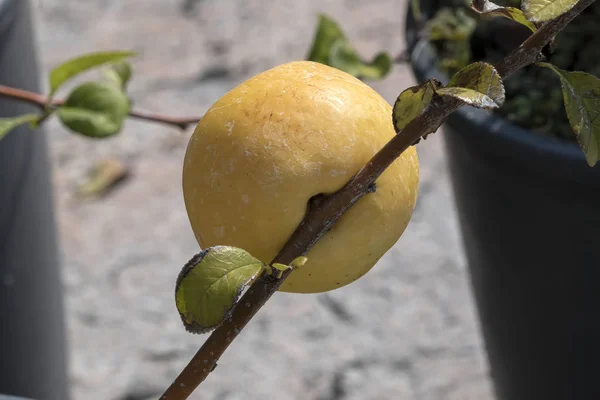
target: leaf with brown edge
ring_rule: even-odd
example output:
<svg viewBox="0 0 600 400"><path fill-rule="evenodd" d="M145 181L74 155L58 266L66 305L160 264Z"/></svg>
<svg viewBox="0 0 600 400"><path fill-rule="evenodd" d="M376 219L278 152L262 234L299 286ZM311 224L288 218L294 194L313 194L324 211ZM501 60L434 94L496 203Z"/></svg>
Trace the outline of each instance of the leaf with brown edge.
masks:
<svg viewBox="0 0 600 400"><path fill-rule="evenodd" d="M600 160L600 79L593 75L580 71L573 72L562 70L551 64L547 63L539 63L536 65L551 69L560 77L565 107L570 124L585 155L586 161L591 168Z"/></svg>
<svg viewBox="0 0 600 400"><path fill-rule="evenodd" d="M437 89L436 93L441 96L449 96L460 100L474 107L486 109L498 108L504 103L505 97L505 92L501 77L493 66L484 62L477 62L471 64L457 72L452 78L446 87Z"/></svg>
<svg viewBox="0 0 600 400"><path fill-rule="evenodd" d="M512 7L502 7L488 0L473 0L471 8L478 13L484 15L505 17L523 25L530 29L533 33L537 30L536 26L526 18L524 13L519 9Z"/></svg>
<svg viewBox="0 0 600 400"><path fill-rule="evenodd" d="M441 87L441 83L435 79L431 79L420 85L413 86L406 89L399 95L393 106L392 118L395 131L399 133L405 128L407 124L423 112L423 111L430 103L436 92L437 88ZM431 131L422 136L425 138L428 134L435 132Z"/></svg>
<svg viewBox="0 0 600 400"><path fill-rule="evenodd" d="M192 258L183 268L177 278L175 296L177 309L186 330L192 333L206 333L218 327L228 316L237 302L244 288L258 276L265 266L261 261L242 249L230 246L214 246L206 249Z"/></svg>

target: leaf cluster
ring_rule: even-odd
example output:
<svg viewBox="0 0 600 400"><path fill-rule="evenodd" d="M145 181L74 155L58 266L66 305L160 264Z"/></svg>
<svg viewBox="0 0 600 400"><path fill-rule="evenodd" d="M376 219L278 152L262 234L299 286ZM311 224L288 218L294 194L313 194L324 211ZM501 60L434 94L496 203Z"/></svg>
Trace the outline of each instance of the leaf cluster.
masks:
<svg viewBox="0 0 600 400"><path fill-rule="evenodd" d="M402 121L399 126L403 126L435 96L452 96L471 106L492 109L527 128L542 127L549 130L555 130L578 142L590 166L595 166L600 156L600 119L597 120L599 80L592 74L580 71L569 72L562 66L570 58L585 59L585 65L600 73L597 57L591 57L590 52L600 55L600 50L591 50L592 43L586 44L587 48L582 54L564 53L561 49L564 42L557 40L552 49L556 52L559 65L550 62L538 65L547 68L527 67L505 85L499 80L502 91L502 101L498 102L486 94L472 92L475 75L466 75L466 71L476 66L488 65L499 60L544 24L549 22L571 9L578 0L525 0L520 4L514 0L508 0L505 7L488 0L474 0L467 9L463 0L450 0L450 6L440 8L431 19L425 22L421 34L436 46L441 68L449 75L453 77L444 89L439 82L430 81L409 89L401 94L394 108L394 121ZM346 71L358 77L383 78L390 69L380 69L378 74L367 75L359 73L359 65L365 68L371 65L355 55L356 65L346 65L330 55L335 52L335 40L348 42L339 25L330 18L321 15L309 59L327 64ZM493 56L478 57L473 53L472 40L478 26L476 18L486 21L507 21L501 24L494 47L493 39L488 37L480 45L494 48ZM593 5L581 18L591 15L598 19L598 8ZM422 18L420 7L416 0L411 4L412 11ZM596 19L594 24L582 23L587 28L600 33ZM524 79L533 70L536 77L542 77L546 80ZM418 96L422 96L419 101L409 102ZM566 123L554 123L562 118ZM500 108L506 98L507 106ZM484 60L473 62L477 57ZM585 38L584 43L590 42Z"/></svg>
<svg viewBox="0 0 600 400"><path fill-rule="evenodd" d="M50 92L41 112L0 119L0 139L17 127L27 123L35 127L55 113L59 119L70 131L92 138L103 138L115 135L120 132L131 107L131 103L126 93L127 84L132 74L132 68L126 59L135 55L127 51L111 51L90 53L70 59L51 70L49 76L49 82ZM77 76L83 73L104 65L110 65L104 72L104 79L100 81L87 81L75 87L69 94L64 102L55 102L54 97L58 90L66 83Z"/></svg>
<svg viewBox="0 0 600 400"><path fill-rule="evenodd" d="M473 7L465 5L462 0L431 0L429 9L438 9L425 25L422 33L430 42L436 54L439 67L445 74L450 76L470 62L484 61L492 64L499 61L511 50L517 46L541 24L536 18L557 8L562 2L545 1L524 3L522 8L519 0L504 0L501 7L489 2L474 1ZM569 141L577 142L577 136L573 135L569 118L563 107L563 96L559 79L551 70L529 67L517 72L513 78L505 82L506 98L505 106L493 111L507 120L535 133ZM553 48L547 51L547 61L564 70L584 71L600 77L600 47L595 43L600 34L600 4L596 3L584 11L555 38ZM469 35L457 35L451 28L442 35L434 28L442 23L451 27L458 25L473 27ZM575 3L571 1L563 3L567 8ZM499 19L493 16L503 16L507 18ZM533 18L530 22L527 15Z"/></svg>

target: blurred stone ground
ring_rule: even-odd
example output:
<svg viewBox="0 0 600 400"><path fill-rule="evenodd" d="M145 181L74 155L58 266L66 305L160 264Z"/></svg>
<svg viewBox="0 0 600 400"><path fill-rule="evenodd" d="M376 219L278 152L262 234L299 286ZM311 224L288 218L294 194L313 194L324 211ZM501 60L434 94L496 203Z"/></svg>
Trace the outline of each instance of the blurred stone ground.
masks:
<svg viewBox="0 0 600 400"><path fill-rule="evenodd" d="M423 171L417 209L405 235L366 277L347 287L321 295L276 294L221 359L219 367L191 398L228 400L241 399L337 400L344 399L487 400L492 398L467 279L439 133L418 146ZM51 142L64 260L64 280L66 284L72 392L75 400L139 400L158 397L206 338L185 333L173 304L174 282L180 268L198 249L187 220L180 185L181 163L190 132L181 133L170 127L129 120L121 136L97 142L72 135L53 120L45 126ZM45 71L70 56L103 49L134 49L141 54L134 62L135 75L130 87L137 108L173 115L200 115L222 94L248 77L280 63L305 57L319 12L328 13L339 21L361 53L368 58L382 48L396 55L404 48L403 31L406 1L380 0L241 1L225 0L32 0L37 15L41 65ZM132 178L101 199L82 201L74 193L93 164L105 156L114 156L132 165ZM387 80L372 84L390 102L414 80L405 66L398 66Z"/></svg>

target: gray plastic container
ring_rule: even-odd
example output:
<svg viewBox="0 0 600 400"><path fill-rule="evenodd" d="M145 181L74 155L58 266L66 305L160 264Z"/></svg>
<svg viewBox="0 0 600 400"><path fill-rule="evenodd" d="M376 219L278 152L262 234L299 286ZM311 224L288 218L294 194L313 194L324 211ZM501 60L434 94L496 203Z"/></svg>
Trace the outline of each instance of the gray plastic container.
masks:
<svg viewBox="0 0 600 400"><path fill-rule="evenodd" d="M56 228L49 162L44 129L32 130L26 125L13 131L0 141L0 394L43 400L68 400L63 299L60 275ZM40 91L38 67L29 2L25 0L0 0L0 84L35 91ZM0 117L7 117L35 111L31 106L6 99L0 98Z"/></svg>

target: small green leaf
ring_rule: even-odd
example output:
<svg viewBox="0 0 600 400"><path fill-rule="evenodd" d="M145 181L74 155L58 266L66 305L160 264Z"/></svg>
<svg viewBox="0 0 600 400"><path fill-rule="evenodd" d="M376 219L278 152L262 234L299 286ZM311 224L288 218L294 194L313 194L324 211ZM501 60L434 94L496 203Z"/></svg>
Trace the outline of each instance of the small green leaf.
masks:
<svg viewBox="0 0 600 400"><path fill-rule="evenodd" d="M456 73L445 88L441 88L436 90L437 95L454 97L474 107L488 109L501 107L505 99L504 87L500 76L493 66L484 62L477 62L469 65Z"/></svg>
<svg viewBox="0 0 600 400"><path fill-rule="evenodd" d="M279 263L274 263L270 266L272 267L279 271L284 271L289 269L292 268L288 265L283 264Z"/></svg>
<svg viewBox="0 0 600 400"><path fill-rule="evenodd" d="M104 75L112 82L116 84L125 91L128 82L131 77L132 73L132 69L131 64L126 61L120 61L114 65L110 68L104 71Z"/></svg>
<svg viewBox="0 0 600 400"><path fill-rule="evenodd" d="M0 139L7 135L10 131L19 126L26 123L32 123L36 121L40 116L35 114L25 114L16 117L0 118Z"/></svg>
<svg viewBox="0 0 600 400"><path fill-rule="evenodd" d="M521 7L525 16L529 21L537 23L541 22L545 22L556 18L570 10L579 0L523 0Z"/></svg>
<svg viewBox="0 0 600 400"><path fill-rule="evenodd" d="M277 279L279 279L282 277L282 273L287 270L292 268L289 266L284 264L278 263L274 263L271 265L266 267L267 274L273 276Z"/></svg>
<svg viewBox="0 0 600 400"><path fill-rule="evenodd" d="M329 18L323 14L319 14L318 19L318 25L316 33L314 37L312 45L306 60L313 61L329 65L329 57L331 49L338 39L345 40L345 36L336 22Z"/></svg>
<svg viewBox="0 0 600 400"><path fill-rule="evenodd" d="M563 70L549 63L538 63L538 65L552 70L560 77L565 107L570 124L577 138L578 143L584 152L586 160L591 168L600 160L600 79L593 75L583 72L571 72Z"/></svg>
<svg viewBox="0 0 600 400"><path fill-rule="evenodd" d="M392 115L393 123L397 134L405 128L408 123L421 114L424 109L429 105L435 93L437 88L441 86L440 82L434 79L431 79L420 85L414 86L404 90L398 97L394 104Z"/></svg>
<svg viewBox="0 0 600 400"><path fill-rule="evenodd" d="M348 41L342 39L335 42L331 49L329 59L329 64L334 67L346 72L360 79L370 79L374 80L383 78L388 74L392 66L392 58L386 53L379 53L372 62L368 63L363 61L352 47Z"/></svg>
<svg viewBox="0 0 600 400"><path fill-rule="evenodd" d="M384 79L383 78L388 75L392 68L393 62L392 58L387 52L378 53L370 63L361 62L359 65L361 66L359 70L355 76L363 79L374 80Z"/></svg>
<svg viewBox="0 0 600 400"><path fill-rule="evenodd" d="M308 258L304 256L301 256L296 258L288 265L283 264L279 263L274 263L270 265L265 265L265 269L267 274L273 276L278 279L282 278L282 273L287 270L294 270L302 267L307 262Z"/></svg>
<svg viewBox="0 0 600 400"><path fill-rule="evenodd" d="M503 7L487 0L473 0L472 5L472 9L480 14L494 16L501 16L510 19L523 25L530 29L533 33L537 29L535 25L527 19L522 10L512 7Z"/></svg>
<svg viewBox="0 0 600 400"><path fill-rule="evenodd" d="M383 52L376 55L374 59L370 62L363 61L352 46L337 23L323 14L320 14L318 27L311 48L306 59L328 65L346 72L360 79L380 79L386 76L392 68L392 59L388 54Z"/></svg>
<svg viewBox="0 0 600 400"><path fill-rule="evenodd" d="M239 298L243 290L261 271L264 267L263 263L242 249L228 246L215 246L207 249L195 256L184 266L177 279L175 295L177 308L186 330L193 333L206 333L218 327L226 318Z"/></svg>
<svg viewBox="0 0 600 400"><path fill-rule="evenodd" d="M99 52L86 54L75 58L73 58L54 68L50 73L50 94L48 97L49 101L62 84L75 76L81 73L101 65L109 63L121 61L125 58L130 57L135 55L135 53L127 51L112 51L110 52Z"/></svg>
<svg viewBox="0 0 600 400"><path fill-rule="evenodd" d="M304 266L308 260L309 259L305 256L301 256L296 258L290 263L290 267L293 269L297 269L300 268Z"/></svg>
<svg viewBox="0 0 600 400"><path fill-rule="evenodd" d="M65 102L64 106L58 107L57 112L60 119L70 130L86 136L99 138L111 136L119 132L129 111L130 103L126 95L118 88L111 84L95 82L87 82L74 89Z"/></svg>

